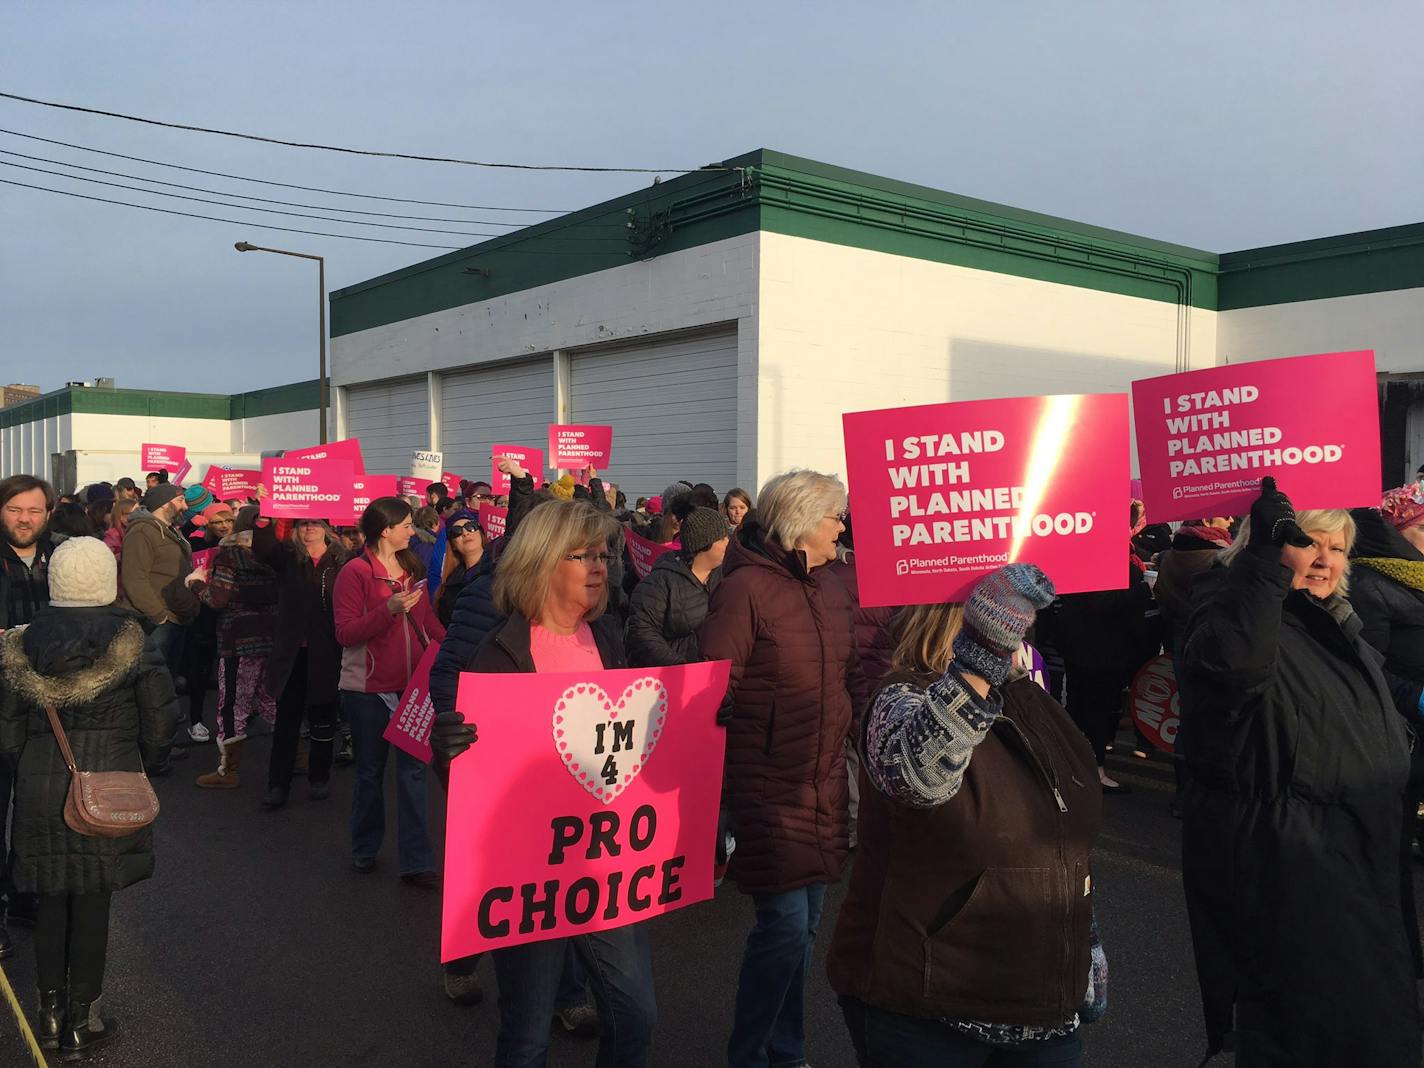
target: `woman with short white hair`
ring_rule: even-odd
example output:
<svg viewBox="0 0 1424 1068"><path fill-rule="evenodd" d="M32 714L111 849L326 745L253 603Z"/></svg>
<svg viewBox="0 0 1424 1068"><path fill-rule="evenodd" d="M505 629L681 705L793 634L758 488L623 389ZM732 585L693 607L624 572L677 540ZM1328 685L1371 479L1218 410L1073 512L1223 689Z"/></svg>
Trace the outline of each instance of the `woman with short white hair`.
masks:
<svg viewBox="0 0 1424 1068"><path fill-rule="evenodd" d="M844 527L846 492L839 478L811 471L794 470L771 479L760 491L756 515L746 518L727 550L720 584L698 639L704 659L731 661L729 693L721 717L727 728L725 791L736 842L728 873L755 902L757 920L748 938L739 980L728 1058L730 1066L804 1065L803 993L826 887L840 879L848 851L848 786L845 743L864 704L865 688L854 646L851 596L825 565L836 559L836 542Z"/></svg>
<svg viewBox="0 0 1424 1068"><path fill-rule="evenodd" d="M1362 639L1362 623L1346 599L1348 556L1357 530L1348 511L1295 511L1269 477L1222 566L1203 574L1195 585L1195 606L1184 632L1179 668L1181 726L1177 742L1191 771L1183 807L1183 877L1211 1053L1223 1047L1230 1032L1240 1066L1418 1065L1421 1025L1415 1002L1415 972L1402 910L1401 819L1410 759L1407 732L1380 669L1381 657Z"/></svg>

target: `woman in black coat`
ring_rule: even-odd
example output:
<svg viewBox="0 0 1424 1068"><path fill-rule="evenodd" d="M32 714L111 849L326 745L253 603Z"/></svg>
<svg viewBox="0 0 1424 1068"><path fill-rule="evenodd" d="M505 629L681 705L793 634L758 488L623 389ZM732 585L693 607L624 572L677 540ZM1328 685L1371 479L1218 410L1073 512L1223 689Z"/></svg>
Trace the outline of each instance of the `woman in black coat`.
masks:
<svg viewBox="0 0 1424 1068"><path fill-rule="evenodd" d="M1402 911L1400 842L1402 799L1409 770L1409 743L1374 650L1361 638L1361 622L1343 595L1354 524L1346 511L1295 512L1268 478L1246 524L1220 566L1198 578L1196 605L1185 629L1179 675L1182 710L1179 744L1191 771L1183 808L1183 876L1211 1052L1221 1049L1233 1026L1239 1068L1359 1065L1387 1068L1419 1065L1420 1037L1413 963Z"/></svg>
<svg viewBox="0 0 1424 1068"><path fill-rule="evenodd" d="M711 595L720 581L722 564L729 541L731 529L726 519L714 509L700 507L691 510L682 524L681 549L662 554L647 577L636 586L631 597L625 636L630 666L641 667L670 666L701 661L697 633L707 615Z"/></svg>
<svg viewBox="0 0 1424 1068"><path fill-rule="evenodd" d="M274 810L286 805L293 777L302 720L309 722L308 796L315 801L328 798L337 718L338 690L342 652L334 631L333 595L337 574L348 558L343 545L331 527L322 521L298 521L287 539L278 541L274 522L260 520L253 530L252 555L277 573L278 613L272 650L267 659L265 684L277 707L264 809Z"/></svg>
<svg viewBox="0 0 1424 1068"><path fill-rule="evenodd" d="M39 994L38 1035L43 1046L72 1056L113 1039L118 1025L100 1012L111 893L147 878L155 871L152 827L114 838L79 835L67 826L63 814L71 777L46 714L46 706L55 708L81 771L139 771L163 767L180 717L170 676L162 657L131 615L116 606L117 569L112 552L97 538L69 538L49 561L50 606L40 610L31 624L6 631L0 645L0 755L15 775L15 805L12 832L12 877L19 892L39 894L35 942Z"/></svg>

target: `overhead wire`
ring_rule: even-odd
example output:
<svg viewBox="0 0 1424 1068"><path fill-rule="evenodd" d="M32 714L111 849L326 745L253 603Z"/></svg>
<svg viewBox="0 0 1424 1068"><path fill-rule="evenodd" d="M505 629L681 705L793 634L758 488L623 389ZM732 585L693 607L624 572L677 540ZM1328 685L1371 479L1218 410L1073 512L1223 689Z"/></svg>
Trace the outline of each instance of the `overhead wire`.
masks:
<svg viewBox="0 0 1424 1068"><path fill-rule="evenodd" d="M472 205L361 193L350 191L329 189L210 170L125 154L109 150L67 142L0 127L2 134L149 165L240 181L332 195L433 207L445 207L465 210L496 211L530 214L564 214L573 209L547 209L485 205Z"/></svg>
<svg viewBox="0 0 1424 1068"><path fill-rule="evenodd" d="M90 107L49 101L8 92L0 91L0 98L55 109L99 116L159 127L228 137L281 146L333 152L351 155L451 164L484 168L535 171L557 171L595 173L645 173L656 174L710 171L729 172L740 169L719 165L706 165L690 167L619 167L559 164L535 164L470 160L460 158L364 149L310 142L303 142L156 119Z"/></svg>
<svg viewBox="0 0 1424 1068"><path fill-rule="evenodd" d="M173 198L218 206L286 216L332 222L345 225L489 238L509 236L505 233L461 231L336 218L328 216L232 203L225 201L168 192L61 172L49 169L0 160L0 166L14 168L63 178L138 192L148 195ZM578 237L556 237L549 235L549 239L585 241L619 241L619 238ZM537 240L545 235L534 235Z"/></svg>

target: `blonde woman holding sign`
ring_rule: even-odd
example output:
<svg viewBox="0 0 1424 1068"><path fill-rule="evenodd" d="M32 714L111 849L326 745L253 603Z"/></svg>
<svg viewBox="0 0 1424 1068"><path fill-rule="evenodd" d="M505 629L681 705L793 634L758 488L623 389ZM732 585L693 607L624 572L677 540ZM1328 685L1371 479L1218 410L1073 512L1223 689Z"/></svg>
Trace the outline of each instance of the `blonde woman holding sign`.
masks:
<svg viewBox="0 0 1424 1068"><path fill-rule="evenodd" d="M610 545L620 529L611 516L582 501L548 501L529 512L500 559L494 587L495 607L507 617L481 642L469 671L479 672L595 672L627 666L620 625L607 614ZM635 924L607 931L517 945L492 952L500 993L500 1026L493 1063L497 1068L543 1066L567 950L571 946L588 970L602 1030L596 1064L603 1068L643 1068L656 1016L649 942L644 925ZM439 768L458 757L476 741L476 726L454 710L436 716L430 741ZM490 716L524 714L524 709L489 709Z"/></svg>

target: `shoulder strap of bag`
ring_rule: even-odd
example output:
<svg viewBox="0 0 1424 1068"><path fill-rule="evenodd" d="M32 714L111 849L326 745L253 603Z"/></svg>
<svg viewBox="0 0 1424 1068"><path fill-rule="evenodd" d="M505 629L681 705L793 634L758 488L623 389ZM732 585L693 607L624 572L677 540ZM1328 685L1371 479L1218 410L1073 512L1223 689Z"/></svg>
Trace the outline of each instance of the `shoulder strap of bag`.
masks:
<svg viewBox="0 0 1424 1068"><path fill-rule="evenodd" d="M70 772L77 775L79 772L66 734L62 727L57 711L52 704L46 704L45 709L49 722L58 742L62 756Z"/></svg>

